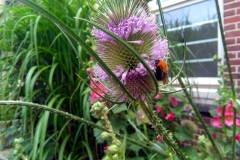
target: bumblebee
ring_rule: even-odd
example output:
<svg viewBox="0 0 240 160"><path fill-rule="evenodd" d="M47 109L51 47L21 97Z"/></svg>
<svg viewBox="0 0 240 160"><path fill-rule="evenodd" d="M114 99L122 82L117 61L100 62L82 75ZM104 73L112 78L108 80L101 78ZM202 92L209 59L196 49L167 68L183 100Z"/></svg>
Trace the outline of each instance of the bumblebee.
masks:
<svg viewBox="0 0 240 160"><path fill-rule="evenodd" d="M162 81L164 83L162 84L167 84L168 82L168 67L167 63L161 60L157 61L156 62L156 69L155 76L158 81Z"/></svg>

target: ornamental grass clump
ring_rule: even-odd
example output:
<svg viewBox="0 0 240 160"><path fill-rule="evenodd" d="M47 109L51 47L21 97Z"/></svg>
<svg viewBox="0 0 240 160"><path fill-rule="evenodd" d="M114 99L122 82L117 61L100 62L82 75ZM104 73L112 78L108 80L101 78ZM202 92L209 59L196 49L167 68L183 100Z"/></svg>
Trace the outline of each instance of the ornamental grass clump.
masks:
<svg viewBox="0 0 240 160"><path fill-rule="evenodd" d="M156 71L158 61L166 61L168 57L168 45L167 40L161 37L158 33L158 26L155 21L155 17L151 15L148 11L146 4L138 0L126 0L122 1L116 0L102 0L98 2L99 8L91 15L91 20L101 25L111 32L115 34L133 47L138 53L140 57L144 60L154 74ZM143 100L151 99L150 93L154 93L157 89L150 74L136 56L127 49L108 34L97 28L93 28L92 34L95 38L95 50L99 56L103 61L113 72L120 80L123 84L127 91L131 94L133 98ZM93 70L95 76L104 86L111 97L123 101L128 101L129 98L105 71L98 65L96 65Z"/></svg>

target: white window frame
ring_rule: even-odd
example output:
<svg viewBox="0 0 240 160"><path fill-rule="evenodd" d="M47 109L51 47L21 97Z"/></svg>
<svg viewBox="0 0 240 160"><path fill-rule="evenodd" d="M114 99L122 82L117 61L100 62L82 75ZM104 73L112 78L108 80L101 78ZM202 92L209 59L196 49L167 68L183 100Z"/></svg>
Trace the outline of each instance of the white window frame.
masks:
<svg viewBox="0 0 240 160"><path fill-rule="evenodd" d="M188 78L191 84L195 84L198 86L196 87L192 87L193 95L193 97L196 103L209 105L213 105L213 103L214 99L218 97L217 90L219 86L218 80L222 80L218 77L214 78L210 77L209 78L205 77L203 78L197 77L193 78ZM162 8L164 13L165 12L166 12L179 8L193 4L205 1L207 0L174 0L174 3L173 1L169 1L161 3ZM219 34L218 41L218 56L223 59L224 59L224 54L222 42L220 35L220 29L218 26L218 36ZM153 0L148 3L149 8L153 14L157 15L159 12L157 2L157 0ZM223 0L218 0L218 1L220 5L221 16L223 17ZM181 89L178 82L177 81L172 85L174 85L176 89Z"/></svg>

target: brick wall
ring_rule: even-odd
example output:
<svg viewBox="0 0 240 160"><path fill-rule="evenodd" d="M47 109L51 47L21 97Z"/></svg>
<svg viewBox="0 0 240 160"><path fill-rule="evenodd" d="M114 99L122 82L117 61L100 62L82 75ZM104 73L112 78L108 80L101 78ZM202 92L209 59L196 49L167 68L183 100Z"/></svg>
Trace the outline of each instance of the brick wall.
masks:
<svg viewBox="0 0 240 160"><path fill-rule="evenodd" d="M227 47L230 60L233 77L235 81L235 85L240 86L240 0L224 0L224 27L226 39ZM226 73L227 75L227 70Z"/></svg>

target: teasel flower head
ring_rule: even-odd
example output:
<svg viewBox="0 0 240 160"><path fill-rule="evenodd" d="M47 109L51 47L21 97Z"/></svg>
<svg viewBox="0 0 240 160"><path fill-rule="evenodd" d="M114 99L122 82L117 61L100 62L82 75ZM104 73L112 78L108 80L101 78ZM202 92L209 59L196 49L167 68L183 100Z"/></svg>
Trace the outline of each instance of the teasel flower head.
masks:
<svg viewBox="0 0 240 160"><path fill-rule="evenodd" d="M153 73L156 72L156 63L159 61L166 61L168 56L168 44L167 40L161 37L158 32L158 25L156 24L155 17L149 13L145 2L138 0L97 0L99 8L91 15L91 20L101 25L111 32L117 35L134 48L149 67ZM119 79L130 94L136 99L144 100L153 98L149 95L157 90L153 80L150 75L150 74L139 60L127 49L120 43L106 33L99 29L93 27L92 34L95 38L95 50L99 56L103 61ZM129 100L128 96L123 92L112 78L108 76L102 68L97 64L93 70L95 76L104 86L107 90L108 94L113 98L116 98L123 101Z"/></svg>

